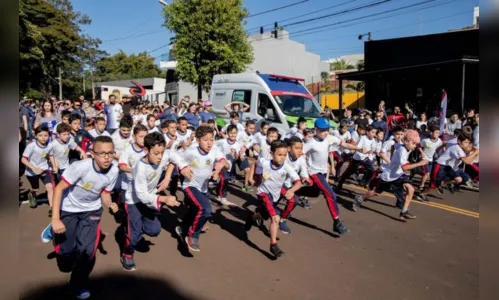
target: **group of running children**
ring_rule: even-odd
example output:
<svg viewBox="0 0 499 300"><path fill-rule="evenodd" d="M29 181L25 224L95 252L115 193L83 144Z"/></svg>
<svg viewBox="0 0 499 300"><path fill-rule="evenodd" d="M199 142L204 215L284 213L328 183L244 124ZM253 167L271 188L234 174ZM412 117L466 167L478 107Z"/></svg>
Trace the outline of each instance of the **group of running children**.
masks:
<svg viewBox="0 0 499 300"><path fill-rule="evenodd" d="M364 173L358 183L368 187L366 194L355 196L352 209L356 212L364 201L383 192L393 192L396 197L396 206L401 209L399 216L403 221L416 218L409 211L409 205L414 195L422 201L428 201L425 195L447 183L456 187L471 180L470 176L461 169L460 162L472 166L471 170L477 171L478 146L473 144L470 129L465 127L452 141L441 142L439 128L431 128L431 137L421 141L417 131L395 127L386 141L382 130L361 126L351 135L346 124L340 124L338 130L332 130L328 121L322 118L315 120L314 129L307 129L307 120L300 118L293 129L281 138L277 129L264 122L260 126L259 132L255 133L256 123L250 119L242 126L237 113L231 113L231 122L219 131L213 119L194 130L189 129L186 118L164 121L158 129L153 123L135 124L130 116L126 115L121 119L119 129L111 134L106 130L106 119L98 118L90 132L80 128L80 119L74 115L60 123L51 133L45 124L35 129L35 140L26 147L22 159L31 188L30 205L36 207L36 195L40 180L45 184L50 210L51 223L42 233L43 242L53 241L60 268L71 270L70 286L78 299L86 299L91 295L86 288L88 278L93 266L101 232L100 225L103 210L102 203L114 213L123 208L127 216L122 225L126 237L121 260L124 270L135 270L134 251L144 235L157 236L161 231L159 213L164 205L174 207L181 205L176 195L179 182L185 195L183 203L188 211L175 231L191 251L200 251L199 239L212 212L208 187L215 180L216 201L223 205L236 205L227 200L228 183L234 174L236 164L244 173L243 191L250 192L255 186L260 205L254 212L250 212L244 226L248 232L255 223L262 227L262 221L270 219L270 252L277 258L284 254L277 243L277 232L291 233L287 220L298 203L305 208L311 208L306 198L299 198L296 194L303 186L316 186L325 196L327 205L333 220L333 232L342 235L350 231L340 219L336 195L329 181L330 176L337 181L337 190L341 190L346 180L355 173ZM423 176L418 190L414 188L406 171ZM82 145L82 141L88 134L92 142ZM340 174L343 162L349 162L348 167ZM282 210L277 206L281 199L286 203ZM419 157L411 158L411 153L419 153ZM429 177L430 187L424 187ZM478 172L471 177L477 181Z"/></svg>

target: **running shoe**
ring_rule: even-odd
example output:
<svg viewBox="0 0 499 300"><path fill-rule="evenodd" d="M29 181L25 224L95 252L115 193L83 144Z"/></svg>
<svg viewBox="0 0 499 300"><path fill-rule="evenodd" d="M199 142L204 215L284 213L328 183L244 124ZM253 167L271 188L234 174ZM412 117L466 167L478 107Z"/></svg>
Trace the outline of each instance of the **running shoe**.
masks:
<svg viewBox="0 0 499 300"><path fill-rule="evenodd" d="M191 251L199 252L200 251L199 242L198 238L191 237L186 235L185 240L188 247Z"/></svg>
<svg viewBox="0 0 499 300"><path fill-rule="evenodd" d="M132 256L130 256L122 255L120 259L121 262L124 269L128 271L132 271L136 270L136 265L134 260Z"/></svg>
<svg viewBox="0 0 499 300"><path fill-rule="evenodd" d="M443 193L444 195L444 191L443 187L438 187L437 190L438 193L442 195Z"/></svg>
<svg viewBox="0 0 499 300"><path fill-rule="evenodd" d="M301 201L301 205L306 209L310 209L312 208L310 202L309 204L308 198L304 198L300 199Z"/></svg>
<svg viewBox="0 0 499 300"><path fill-rule="evenodd" d="M280 220L279 227L280 231L285 234L287 234L291 233L291 229L289 227L287 223L287 220Z"/></svg>
<svg viewBox="0 0 499 300"><path fill-rule="evenodd" d="M448 183L447 186L447 188L452 195L454 195L456 191L456 186L455 188L454 184Z"/></svg>
<svg viewBox="0 0 499 300"><path fill-rule="evenodd" d="M333 227L333 232L335 232L341 235L350 232L348 228L341 222L343 221L335 221Z"/></svg>
<svg viewBox="0 0 499 300"><path fill-rule="evenodd" d="M31 208L36 208L37 206L37 201L36 199L30 191L28 194L28 201Z"/></svg>
<svg viewBox="0 0 499 300"><path fill-rule="evenodd" d="M465 181L467 182L465 183L468 188L473 188L473 184L472 180L467 180L469 181Z"/></svg>
<svg viewBox="0 0 499 300"><path fill-rule="evenodd" d="M400 212L399 218L403 220L415 219L417 217L409 213L409 211L404 211L406 212Z"/></svg>
<svg viewBox="0 0 499 300"><path fill-rule="evenodd" d="M246 192L248 193L253 191L253 188L249 186L244 185L241 189L241 191Z"/></svg>
<svg viewBox="0 0 499 300"><path fill-rule="evenodd" d="M358 195L356 195L354 199L354 201L352 207L353 211L356 212L357 212L360 207L362 202L363 202L363 200L362 196Z"/></svg>
<svg viewBox="0 0 499 300"><path fill-rule="evenodd" d="M89 299L91 295L89 291L86 289L81 289L77 290L74 290L73 293L77 299Z"/></svg>
<svg viewBox="0 0 499 300"><path fill-rule="evenodd" d="M223 197L222 198L218 197L217 199L222 205L231 206L237 206L236 204L227 200L227 198Z"/></svg>
<svg viewBox="0 0 499 300"><path fill-rule="evenodd" d="M429 202L428 198L420 191L421 192L416 192L414 193L414 197L422 202Z"/></svg>
<svg viewBox="0 0 499 300"><path fill-rule="evenodd" d="M277 258L278 258L284 255L284 253L277 244L274 244L270 246L270 252Z"/></svg>
<svg viewBox="0 0 499 300"><path fill-rule="evenodd" d="M181 238L183 241L183 234L181 226L176 226L175 231L179 238Z"/></svg>
<svg viewBox="0 0 499 300"><path fill-rule="evenodd" d="M50 222L49 225L43 230L41 234L41 238L43 243L49 243L53 238L52 228L52 224Z"/></svg>

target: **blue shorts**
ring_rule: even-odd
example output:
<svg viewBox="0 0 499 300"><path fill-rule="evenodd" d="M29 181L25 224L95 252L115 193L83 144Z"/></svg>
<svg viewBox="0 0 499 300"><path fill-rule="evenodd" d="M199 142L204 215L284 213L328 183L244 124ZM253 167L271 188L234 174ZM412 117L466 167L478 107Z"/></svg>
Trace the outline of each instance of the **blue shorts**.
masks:
<svg viewBox="0 0 499 300"><path fill-rule="evenodd" d="M239 168L240 170L244 170L248 168L250 168L250 166L247 158L243 159L245 160L239 160Z"/></svg>
<svg viewBox="0 0 499 300"><path fill-rule="evenodd" d="M273 196L266 193L258 193L257 196L260 201L260 213L262 217L266 220L276 215L280 215L280 210L278 206L279 201L275 202L274 201Z"/></svg>

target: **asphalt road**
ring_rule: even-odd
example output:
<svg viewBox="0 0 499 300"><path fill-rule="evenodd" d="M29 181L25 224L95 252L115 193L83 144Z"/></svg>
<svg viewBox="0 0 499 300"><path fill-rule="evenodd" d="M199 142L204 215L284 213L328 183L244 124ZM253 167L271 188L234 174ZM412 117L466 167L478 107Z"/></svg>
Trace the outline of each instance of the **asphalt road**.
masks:
<svg viewBox="0 0 499 300"><path fill-rule="evenodd" d="M453 195L447 192L443 195L435 194L430 204L414 201L410 210L418 219L402 222L398 218L399 209L394 208L395 200L392 195L383 195L365 203L357 213L350 210L352 196L363 191L358 187L345 183L346 191L339 192L341 217L352 232L339 238L332 233L332 221L323 196L312 198L312 209L296 208L289 223L293 233L287 235L279 234L279 243L286 255L274 261L269 251L269 241L264 231L254 227L247 235L243 228L248 209L254 211L256 200L253 194L245 194L234 188L229 189L229 200L238 203L238 207L225 208L213 204L215 213L208 232L202 235L200 241L201 251L192 255L178 242L173 230L177 222L177 213L182 214L182 208L175 212L164 208L162 214L163 231L158 238L146 238L150 245L135 255L138 270L131 272L124 271L121 267L115 233L118 226L113 216L105 212L101 227L106 237L97 255L97 263L91 278L92 299L183 299L187 300L260 299L418 299L478 299L478 192L464 190ZM46 204L32 210L26 203L19 207L19 282L21 299L71 299L64 288L69 276L58 271L51 244L42 244L39 233L49 223Z"/></svg>

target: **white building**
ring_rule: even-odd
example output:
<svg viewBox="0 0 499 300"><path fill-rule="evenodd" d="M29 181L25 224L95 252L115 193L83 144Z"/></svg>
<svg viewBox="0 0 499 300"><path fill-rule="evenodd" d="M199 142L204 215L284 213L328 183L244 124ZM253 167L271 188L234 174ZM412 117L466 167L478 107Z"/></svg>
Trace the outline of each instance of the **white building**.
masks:
<svg viewBox="0 0 499 300"><path fill-rule="evenodd" d="M475 27L479 27L479 7L474 7L473 18L473 24Z"/></svg>
<svg viewBox="0 0 499 300"><path fill-rule="evenodd" d="M328 65L335 62L343 60L347 63L355 67L356 69L356 67L359 62L364 60L364 54L352 54L350 55L345 55L335 58L331 58L325 61ZM337 71L341 71L339 70L334 70Z"/></svg>
<svg viewBox="0 0 499 300"><path fill-rule="evenodd" d="M161 103L163 103L165 99L165 78L144 78L138 79L123 80L102 82L94 83L97 91L97 98L100 99L107 100L112 93L120 100L124 95L131 95L130 88L133 88L137 86L132 82L138 83L144 87L146 94L142 98L145 100L154 101L158 101Z"/></svg>
<svg viewBox="0 0 499 300"><path fill-rule="evenodd" d="M307 51L304 44L289 39L289 32L282 30L278 32L278 38L274 38L272 33L268 32L261 34L260 33L249 36L248 39L253 47L254 61L246 69L245 73L253 73L257 71L263 74L269 73L294 77L305 78L305 85L319 80L321 72L329 72L329 64L320 60L320 55L315 54ZM174 76L174 71L176 67L176 62L170 48L170 54L161 55L160 68L167 71L166 90L167 97L173 104L177 103L179 95L181 98L188 94L192 101L197 100L197 88L191 84L180 81L176 82ZM207 98L203 91L203 99Z"/></svg>

